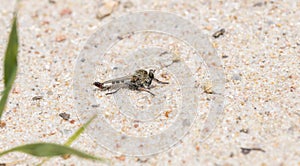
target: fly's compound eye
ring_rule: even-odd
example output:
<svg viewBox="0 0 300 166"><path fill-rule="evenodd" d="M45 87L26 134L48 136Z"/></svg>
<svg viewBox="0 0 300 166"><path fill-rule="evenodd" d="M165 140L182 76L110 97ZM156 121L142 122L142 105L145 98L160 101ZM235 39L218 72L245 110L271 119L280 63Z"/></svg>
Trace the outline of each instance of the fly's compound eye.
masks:
<svg viewBox="0 0 300 166"><path fill-rule="evenodd" d="M150 69L149 72L149 76L152 80L154 78L154 74L155 70Z"/></svg>
<svg viewBox="0 0 300 166"><path fill-rule="evenodd" d="M152 80L154 78L154 74L153 73L149 73L149 76Z"/></svg>

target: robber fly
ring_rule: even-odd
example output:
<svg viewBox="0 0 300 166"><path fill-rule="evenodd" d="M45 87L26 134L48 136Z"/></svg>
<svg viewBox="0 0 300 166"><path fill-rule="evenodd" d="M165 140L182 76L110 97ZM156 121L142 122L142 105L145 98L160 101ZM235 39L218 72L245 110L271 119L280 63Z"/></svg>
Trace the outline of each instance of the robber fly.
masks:
<svg viewBox="0 0 300 166"><path fill-rule="evenodd" d="M94 85L100 89L102 91L111 90L113 89L116 90L105 94L108 95L113 94L117 92L122 88L127 88L132 90L143 91L147 92L154 96L156 96L149 90L152 82L153 81L154 81L161 84L168 84L168 82L164 82L159 80L154 77L154 74L155 70L151 69L150 69L148 73L146 70L140 69L141 70L136 70L134 74L132 75L127 76L110 80L103 82L94 82L93 85Z"/></svg>

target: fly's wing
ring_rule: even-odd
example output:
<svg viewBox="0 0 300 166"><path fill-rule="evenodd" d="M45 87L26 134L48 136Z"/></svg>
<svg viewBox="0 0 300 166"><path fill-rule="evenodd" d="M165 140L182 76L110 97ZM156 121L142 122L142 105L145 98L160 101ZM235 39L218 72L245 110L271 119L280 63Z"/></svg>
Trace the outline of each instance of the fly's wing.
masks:
<svg viewBox="0 0 300 166"><path fill-rule="evenodd" d="M104 86L108 85L112 84L110 85L119 84L127 84L131 81L132 77L133 76L125 76L123 77L122 77L114 79L108 80L104 82L103 81Z"/></svg>

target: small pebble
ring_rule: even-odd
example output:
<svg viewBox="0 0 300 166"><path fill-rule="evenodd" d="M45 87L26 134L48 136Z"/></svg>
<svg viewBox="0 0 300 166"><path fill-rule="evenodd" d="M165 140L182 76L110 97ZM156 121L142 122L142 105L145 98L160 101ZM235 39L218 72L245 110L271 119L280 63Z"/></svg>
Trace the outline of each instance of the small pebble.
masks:
<svg viewBox="0 0 300 166"><path fill-rule="evenodd" d="M36 96L31 99L34 101L35 101L43 99L43 96Z"/></svg>
<svg viewBox="0 0 300 166"><path fill-rule="evenodd" d="M165 112L165 117L168 118L169 118L169 114L173 111L171 110Z"/></svg>
<svg viewBox="0 0 300 166"><path fill-rule="evenodd" d="M247 134L249 133L249 129L242 129L239 131Z"/></svg>
<svg viewBox="0 0 300 166"><path fill-rule="evenodd" d="M47 95L53 95L53 91L49 90L48 92L47 90Z"/></svg>
<svg viewBox="0 0 300 166"><path fill-rule="evenodd" d="M266 5L267 2L262 3L264 2L258 2L254 4L253 7L260 7L264 5Z"/></svg>
<svg viewBox="0 0 300 166"><path fill-rule="evenodd" d="M61 156L64 160L65 158L65 160L70 158L72 156L69 154L65 154Z"/></svg>
<svg viewBox="0 0 300 166"><path fill-rule="evenodd" d="M72 130L66 129L65 129L61 132L66 135L70 135L72 132Z"/></svg>
<svg viewBox="0 0 300 166"><path fill-rule="evenodd" d="M47 1L51 4L55 4L57 2L54 0L49 0Z"/></svg>
<svg viewBox="0 0 300 166"><path fill-rule="evenodd" d="M58 42L62 42L66 40L66 36L64 35L58 35L57 37L56 35L55 41Z"/></svg>
<svg viewBox="0 0 300 166"><path fill-rule="evenodd" d="M100 20L110 15L118 5L118 2L114 1L104 1L98 10L97 15L96 13L96 18Z"/></svg>
<svg viewBox="0 0 300 166"><path fill-rule="evenodd" d="M117 36L118 41L119 40L122 40L124 38L121 36Z"/></svg>
<svg viewBox="0 0 300 166"><path fill-rule="evenodd" d="M241 148L241 152L245 155L249 154L251 151L259 151L264 152L266 151L260 148Z"/></svg>
<svg viewBox="0 0 300 166"><path fill-rule="evenodd" d="M100 106L99 104L95 104L91 105L93 108L96 108Z"/></svg>
<svg viewBox="0 0 300 166"><path fill-rule="evenodd" d="M72 14L72 10L68 8L64 8L66 9L61 10L60 14L61 16L70 15Z"/></svg>
<svg viewBox="0 0 300 166"><path fill-rule="evenodd" d="M124 1L123 7L125 8L129 8L133 7L133 3L130 1L126 1L125 3Z"/></svg>
<svg viewBox="0 0 300 166"><path fill-rule="evenodd" d="M214 38L218 38L223 35L224 35L225 31L225 29L223 28L219 30L212 35Z"/></svg>
<svg viewBox="0 0 300 166"><path fill-rule="evenodd" d="M121 161L125 161L126 157L123 155L115 157L117 159Z"/></svg>
<svg viewBox="0 0 300 166"><path fill-rule="evenodd" d="M241 78L240 74L233 74L232 76L232 80L239 81L241 80Z"/></svg>
<svg viewBox="0 0 300 166"><path fill-rule="evenodd" d="M229 57L230 56L224 55L222 55L223 60L224 59Z"/></svg>
<svg viewBox="0 0 300 166"><path fill-rule="evenodd" d="M6 125L6 123L2 121L0 121L0 128L4 128Z"/></svg>
<svg viewBox="0 0 300 166"><path fill-rule="evenodd" d="M241 150L242 154L246 155L250 153L251 151L251 149L247 148L241 148Z"/></svg>
<svg viewBox="0 0 300 166"><path fill-rule="evenodd" d="M59 116L63 118L65 120L69 120L70 118L70 114L64 113L60 113Z"/></svg>
<svg viewBox="0 0 300 166"><path fill-rule="evenodd" d="M145 163L150 159L148 158L144 158L140 157L136 159L136 161L141 163Z"/></svg>
<svg viewBox="0 0 300 166"><path fill-rule="evenodd" d="M212 82L208 81L207 82L206 81L202 87L202 89L203 89L205 93L209 94L213 94L213 90L212 89L213 87Z"/></svg>

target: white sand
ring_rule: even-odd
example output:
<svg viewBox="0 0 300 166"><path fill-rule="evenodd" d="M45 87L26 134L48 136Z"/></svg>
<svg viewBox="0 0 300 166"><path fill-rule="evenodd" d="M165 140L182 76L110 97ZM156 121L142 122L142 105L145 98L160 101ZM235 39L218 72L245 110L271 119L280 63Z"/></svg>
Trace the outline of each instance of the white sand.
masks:
<svg viewBox="0 0 300 166"><path fill-rule="evenodd" d="M157 155L145 157L124 157L106 150L100 146L86 133L73 143L73 147L95 155L112 159L113 165L263 165L300 165L300 74L299 70L300 54L300 5L299 1L290 0L286 1L248 1L241 2L231 1L225 2L163 1L122 1L118 4L112 3L114 10L111 15L99 20L102 13L98 11L101 5L100 1L56 1L29 1L22 1L19 13L19 30L20 42L19 67L17 79L9 100L6 111L1 120L7 125L0 129L0 151L19 145L38 141L64 143L71 134L81 126L74 102L72 86L75 66L77 58L90 36L101 26L117 17L132 11L157 10L172 12L194 23L203 33L207 34L224 65L224 70L226 79L225 104L224 114L216 129L204 142L199 142L199 130L202 124L196 122L193 127L180 143L173 148ZM0 7L0 54L4 55L14 4L9 0L2 0ZM41 159L20 153L11 153L0 158L0 163L23 165L33 165L39 163ZM82 159L73 156L66 160L59 157L51 159L44 165L102 165L100 163ZM71 123L63 120L57 115L63 112L69 113L75 122ZM221 28L225 28L226 33L215 40L211 35ZM248 155L241 152L241 148L262 148L265 152L252 150ZM43 96L42 100L32 101L34 96ZM133 134L138 131L123 129ZM198 120L205 119L205 114ZM119 121L114 126L121 126ZM203 93L200 97L207 96ZM1 64L1 73L3 68Z"/></svg>

